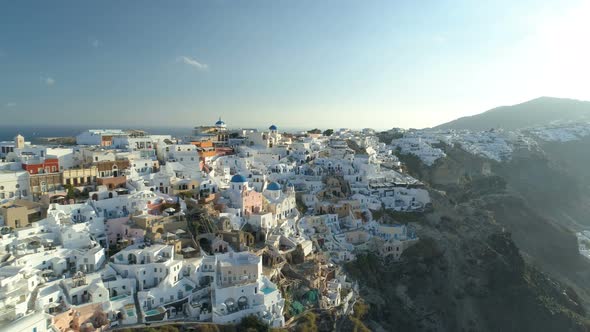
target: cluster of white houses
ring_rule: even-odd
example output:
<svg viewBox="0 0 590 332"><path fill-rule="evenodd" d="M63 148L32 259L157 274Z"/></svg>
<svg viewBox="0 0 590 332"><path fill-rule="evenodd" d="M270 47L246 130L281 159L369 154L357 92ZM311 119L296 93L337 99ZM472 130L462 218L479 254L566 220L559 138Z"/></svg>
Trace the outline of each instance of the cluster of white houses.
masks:
<svg viewBox="0 0 590 332"><path fill-rule="evenodd" d="M313 133L295 134L280 133L275 124L263 131L252 129L229 130L220 118L214 125L196 127L191 137L175 138L169 135L152 135L136 130L89 130L77 136L77 145L64 147L35 145L18 135L11 142L0 142L0 267L0 326L14 331L71 331L177 320L226 324L238 323L246 316L255 315L272 327L284 326L287 311L281 269L286 263L297 264L310 258L319 261L316 271L303 279L319 294L318 305L323 308L336 307L346 313L355 293L341 299L341 289L353 287L342 274L333 272L333 265L353 259L357 252L369 250L399 260L404 249L418 240L412 228L401 224L385 224L373 218L372 212L387 209L403 212L422 211L430 207L430 198L420 182L400 171L400 164L389 145L379 143L372 130L354 131L342 129L328 137ZM209 218L195 218L194 213L205 213Z"/></svg>

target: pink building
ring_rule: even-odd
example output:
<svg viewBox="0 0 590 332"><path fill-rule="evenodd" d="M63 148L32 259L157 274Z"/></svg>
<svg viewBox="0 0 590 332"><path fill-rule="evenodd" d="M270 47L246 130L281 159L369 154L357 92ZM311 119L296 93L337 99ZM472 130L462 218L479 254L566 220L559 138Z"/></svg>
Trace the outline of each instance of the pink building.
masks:
<svg viewBox="0 0 590 332"><path fill-rule="evenodd" d="M123 241L128 244L139 243L143 242L143 240L146 234L146 231L132 224L129 217L124 217L120 218L110 219L106 221L107 231L107 236L109 241L109 245L114 246L123 242Z"/></svg>
<svg viewBox="0 0 590 332"><path fill-rule="evenodd" d="M106 222L107 235L109 243L112 247L113 245L117 245L117 241L123 239L125 236L125 226L129 220L129 216L125 217L112 219L108 219Z"/></svg>
<svg viewBox="0 0 590 332"><path fill-rule="evenodd" d="M243 191L241 196L242 200L242 208L244 215L255 214L259 214L262 210L263 202L264 198L262 194L252 190Z"/></svg>

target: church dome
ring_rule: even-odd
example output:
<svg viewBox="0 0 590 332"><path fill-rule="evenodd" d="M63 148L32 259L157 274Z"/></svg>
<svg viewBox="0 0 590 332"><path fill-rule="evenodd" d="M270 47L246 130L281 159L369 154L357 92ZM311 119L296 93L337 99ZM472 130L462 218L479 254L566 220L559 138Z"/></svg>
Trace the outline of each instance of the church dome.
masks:
<svg viewBox="0 0 590 332"><path fill-rule="evenodd" d="M239 174L235 174L231 179L231 182L234 183L243 183L247 182L247 179L243 176Z"/></svg>
<svg viewBox="0 0 590 332"><path fill-rule="evenodd" d="M267 186L267 190L276 191L281 190L281 185L276 182L272 182Z"/></svg>
<svg viewBox="0 0 590 332"><path fill-rule="evenodd" d="M224 126L225 124L225 123L220 117L219 120L214 124L217 126Z"/></svg>
<svg viewBox="0 0 590 332"><path fill-rule="evenodd" d="M269 130L274 131L275 131L277 130L277 126L273 124L273 126L272 124L269 128Z"/></svg>

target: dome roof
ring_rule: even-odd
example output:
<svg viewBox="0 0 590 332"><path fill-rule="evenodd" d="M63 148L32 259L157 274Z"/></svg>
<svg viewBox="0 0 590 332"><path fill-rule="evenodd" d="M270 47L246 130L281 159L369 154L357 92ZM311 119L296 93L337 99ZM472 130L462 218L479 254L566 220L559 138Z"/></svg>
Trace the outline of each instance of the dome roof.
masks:
<svg viewBox="0 0 590 332"><path fill-rule="evenodd" d="M280 190L281 190L281 185L276 182L272 182L267 186L267 190L275 191Z"/></svg>
<svg viewBox="0 0 590 332"><path fill-rule="evenodd" d="M269 128L269 130L276 131L277 130L277 126L273 124L273 126L272 124Z"/></svg>
<svg viewBox="0 0 590 332"><path fill-rule="evenodd" d="M239 174L235 174L231 179L231 182L234 183L243 183L247 182L247 179L243 176Z"/></svg>
<svg viewBox="0 0 590 332"><path fill-rule="evenodd" d="M225 123L223 120L219 119L215 124L215 125L220 126L220 125L224 125Z"/></svg>

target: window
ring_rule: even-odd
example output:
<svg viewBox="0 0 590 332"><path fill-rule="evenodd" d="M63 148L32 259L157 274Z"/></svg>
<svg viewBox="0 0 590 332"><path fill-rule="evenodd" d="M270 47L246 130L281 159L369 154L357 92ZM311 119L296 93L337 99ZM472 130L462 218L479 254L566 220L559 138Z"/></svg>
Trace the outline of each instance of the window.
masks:
<svg viewBox="0 0 590 332"><path fill-rule="evenodd" d="M20 184L16 184L15 187L17 189L21 188L20 187Z"/></svg>

